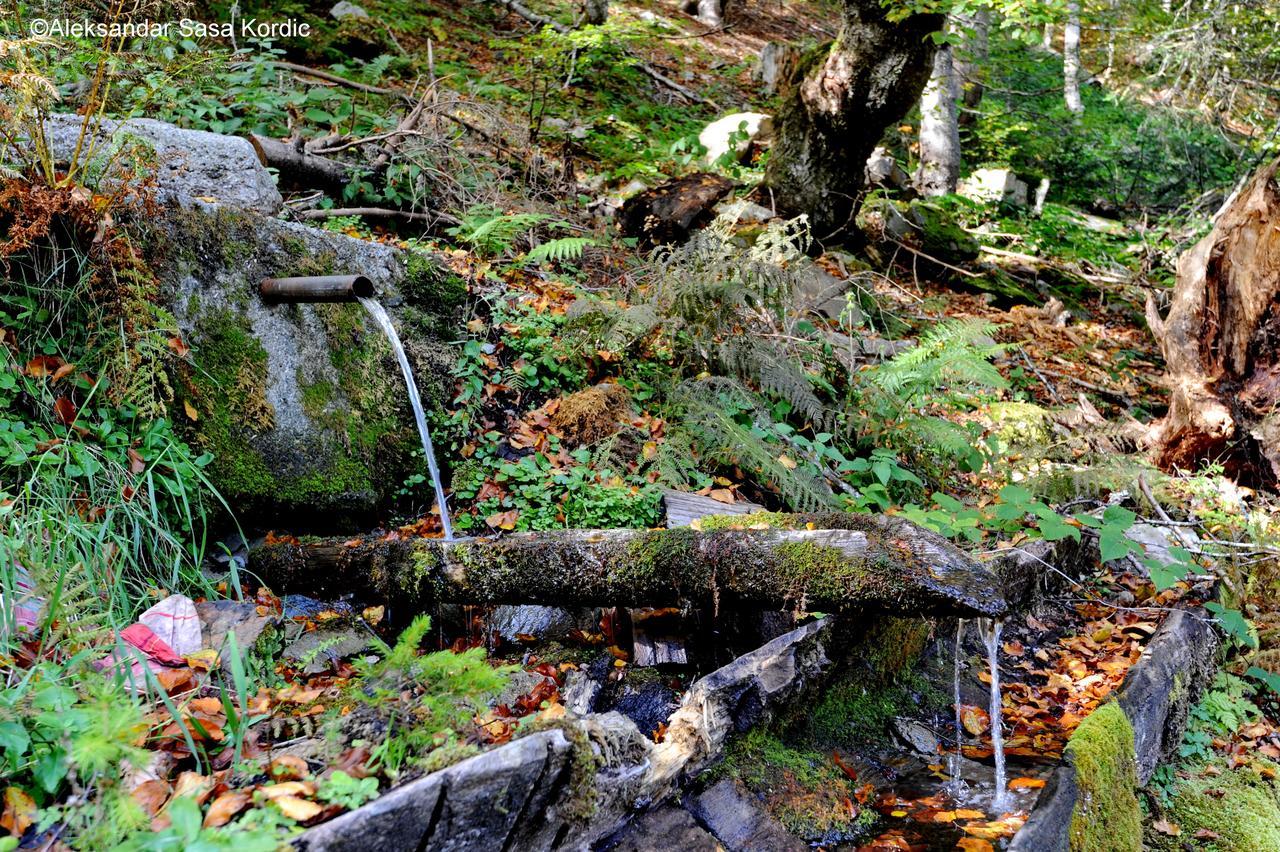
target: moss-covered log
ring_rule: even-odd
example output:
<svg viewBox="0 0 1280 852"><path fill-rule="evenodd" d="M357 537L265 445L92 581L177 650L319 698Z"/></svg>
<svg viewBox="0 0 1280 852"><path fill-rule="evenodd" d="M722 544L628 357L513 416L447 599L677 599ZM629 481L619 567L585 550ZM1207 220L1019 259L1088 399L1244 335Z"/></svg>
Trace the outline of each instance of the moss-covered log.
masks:
<svg viewBox="0 0 1280 852"><path fill-rule="evenodd" d="M354 591L375 595L404 606L425 607L436 601L480 603L536 603L556 605L606 605L751 604L830 612L849 608L915 614L1001 614L1006 607L995 575L940 537L898 518L837 514L815 516L763 514L725 519L724 525L704 522L702 530L565 530L446 542L435 539L389 540L384 537L269 544L253 551L249 567L280 593L302 588L319 595Z"/></svg>

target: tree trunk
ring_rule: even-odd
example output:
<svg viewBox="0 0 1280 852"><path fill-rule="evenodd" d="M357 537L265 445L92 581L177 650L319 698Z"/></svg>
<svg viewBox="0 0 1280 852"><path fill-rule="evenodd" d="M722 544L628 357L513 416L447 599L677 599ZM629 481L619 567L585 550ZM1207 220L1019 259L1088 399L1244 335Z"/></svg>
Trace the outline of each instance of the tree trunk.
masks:
<svg viewBox="0 0 1280 852"><path fill-rule="evenodd" d="M915 181L918 192L925 197L940 196L955 192L959 176L961 155L957 105L958 84L953 62L954 50L951 45L941 45L934 54L932 72L921 97L920 152L920 162Z"/></svg>
<svg viewBox="0 0 1280 852"><path fill-rule="evenodd" d="M1280 478L1280 189L1280 159L1264 168L1223 207L1211 232L1179 259L1177 282L1167 317L1160 319L1153 301L1148 300L1148 321L1163 351L1172 393L1168 413L1155 433L1156 456L1161 467L1191 469L1206 461L1222 462L1228 474L1253 485L1273 486Z"/></svg>
<svg viewBox="0 0 1280 852"><path fill-rule="evenodd" d="M1005 607L999 582L990 571L935 534L897 518L834 513L826 515L767 516L774 528L703 531L695 529L567 531L515 534L500 538L460 540L371 538L268 544L250 554L250 569L280 593L301 589L323 596L355 591L378 596L415 610L440 602L650 606L747 604L829 611L853 608L907 614L1000 614ZM728 518L722 525L751 526L751 516Z"/></svg>
<svg viewBox="0 0 1280 852"><path fill-rule="evenodd" d="M1081 114L1084 110L1079 88L1080 58L1079 50L1081 22L1081 0L1068 0L1067 6L1068 16L1064 32L1063 60L1064 72L1064 95L1067 108L1075 114Z"/></svg>
<svg viewBox="0 0 1280 852"><path fill-rule="evenodd" d="M958 123L963 126L972 123L974 115L984 96L983 70L989 54L990 9L980 8L971 16L959 17L958 20L965 34L963 42L954 50L953 65L956 81L960 91L963 109L958 116Z"/></svg>
<svg viewBox="0 0 1280 852"><path fill-rule="evenodd" d="M609 8L609 0L585 0L584 6L585 18L586 22L591 25L602 25L607 21Z"/></svg>
<svg viewBox="0 0 1280 852"><path fill-rule="evenodd" d="M1054 52L1053 47L1054 32L1055 28L1053 23L1049 22L1044 25L1042 33L1042 37L1040 46L1042 50L1050 53Z"/></svg>
<svg viewBox="0 0 1280 852"><path fill-rule="evenodd" d="M888 125L902 118L918 97L930 72L935 45L930 35L941 28L946 18L937 14L913 14L900 21L890 21L881 0L843 0L841 26L836 40L798 68L799 81L775 117L775 136L765 180L779 207L808 214L815 234L822 238L849 225L857 209L864 184L864 165Z"/></svg>
<svg viewBox="0 0 1280 852"><path fill-rule="evenodd" d="M699 22L711 28L718 28L722 26L723 15L725 6L725 0L685 0L684 9L686 14L695 15Z"/></svg>

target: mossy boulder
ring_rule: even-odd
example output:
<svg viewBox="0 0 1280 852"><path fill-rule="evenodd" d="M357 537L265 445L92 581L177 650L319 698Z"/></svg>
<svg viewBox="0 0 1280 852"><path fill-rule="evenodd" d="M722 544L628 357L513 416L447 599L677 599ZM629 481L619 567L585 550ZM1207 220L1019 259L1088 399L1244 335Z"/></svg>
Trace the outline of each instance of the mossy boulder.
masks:
<svg viewBox="0 0 1280 852"><path fill-rule="evenodd" d="M452 356L441 340L452 327L466 287L429 257L309 227L222 208L198 205L187 209L170 209L145 227L144 244L191 355L175 380L175 417L195 445L215 455L208 474L232 509L252 520L258 513L293 521L346 519L353 528L390 503L408 475L426 470L401 373L387 341L357 303L267 305L258 296L258 283L266 277L360 273L373 281L383 302L393 307L425 406L439 410L450 396Z"/></svg>

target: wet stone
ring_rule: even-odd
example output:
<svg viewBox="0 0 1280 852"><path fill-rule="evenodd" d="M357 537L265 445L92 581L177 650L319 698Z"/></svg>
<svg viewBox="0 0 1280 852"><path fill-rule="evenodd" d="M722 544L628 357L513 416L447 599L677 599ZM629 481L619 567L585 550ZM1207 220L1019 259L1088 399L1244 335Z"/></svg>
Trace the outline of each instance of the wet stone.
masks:
<svg viewBox="0 0 1280 852"><path fill-rule="evenodd" d="M650 852L657 849L681 850L685 852L721 852L726 849L714 836L701 827L689 812L677 807L668 806L642 815L599 848L603 852Z"/></svg>
<svg viewBox="0 0 1280 852"><path fill-rule="evenodd" d="M671 715L679 706L678 698L672 689L662 682L651 681L638 686L624 684L621 694L612 708L632 720L642 732L647 733L657 730L659 726L667 722Z"/></svg>
<svg viewBox="0 0 1280 852"><path fill-rule="evenodd" d="M760 808L755 800L733 779L724 779L690 801L688 809L732 852L787 852L808 849L807 844L790 834L774 819Z"/></svg>

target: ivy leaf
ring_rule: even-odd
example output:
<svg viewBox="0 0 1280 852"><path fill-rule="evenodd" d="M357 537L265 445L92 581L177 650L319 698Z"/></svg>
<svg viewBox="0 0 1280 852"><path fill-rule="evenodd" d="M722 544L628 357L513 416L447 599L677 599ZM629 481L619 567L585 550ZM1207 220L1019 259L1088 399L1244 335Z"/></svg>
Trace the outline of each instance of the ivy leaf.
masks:
<svg viewBox="0 0 1280 852"><path fill-rule="evenodd" d="M1052 542L1070 538L1078 542L1081 536L1079 529L1065 522L1060 516L1051 513L1039 518L1038 527L1044 539Z"/></svg>
<svg viewBox="0 0 1280 852"><path fill-rule="evenodd" d="M1099 534L1099 541L1101 558L1104 563L1122 558L1130 552L1130 541L1121 529L1108 525L1102 528Z"/></svg>
<svg viewBox="0 0 1280 852"><path fill-rule="evenodd" d="M22 723L15 721L0 722L0 747L6 751L7 755L13 758L19 758L27 753L30 743L30 737Z"/></svg>
<svg viewBox="0 0 1280 852"><path fill-rule="evenodd" d="M1182 580L1186 573L1185 567L1176 563L1166 564L1154 558L1147 558L1142 560L1143 564L1147 567L1150 578L1158 591L1163 591L1172 587Z"/></svg>
<svg viewBox="0 0 1280 852"><path fill-rule="evenodd" d="M1265 670L1256 666L1252 666L1246 672L1246 676L1254 678L1260 681L1271 689L1275 694L1280 694L1280 675Z"/></svg>
<svg viewBox="0 0 1280 852"><path fill-rule="evenodd" d="M1239 610L1227 607L1217 602L1210 602L1205 604L1205 608L1216 616L1219 623L1228 634L1243 644L1251 646L1256 645L1256 640L1251 632L1250 625L1248 621Z"/></svg>
<svg viewBox="0 0 1280 852"><path fill-rule="evenodd" d="M1129 510L1119 506L1108 506L1103 513L1102 519L1105 526L1110 527L1117 527L1121 532L1126 531L1132 526L1136 519L1136 514Z"/></svg>

